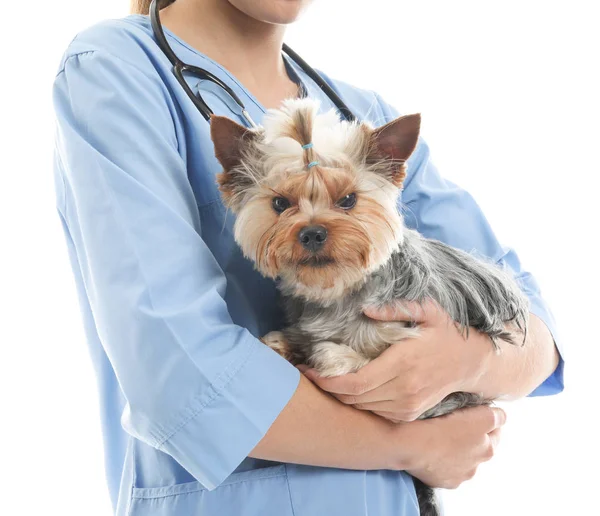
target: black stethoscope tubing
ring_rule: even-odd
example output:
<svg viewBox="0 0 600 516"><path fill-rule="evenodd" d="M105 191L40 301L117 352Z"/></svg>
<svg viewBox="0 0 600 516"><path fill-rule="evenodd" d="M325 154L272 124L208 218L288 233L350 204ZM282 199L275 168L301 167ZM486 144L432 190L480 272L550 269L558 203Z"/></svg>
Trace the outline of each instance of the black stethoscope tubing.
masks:
<svg viewBox="0 0 600 516"><path fill-rule="evenodd" d="M212 73L202 68L186 64L178 58L168 43L160 21L158 1L152 0L150 7L150 16L152 29L158 45L172 64L174 75L190 99L208 122L213 112L200 95L193 92L183 77L183 73L187 72L195 75L199 78L213 82L222 88L238 105L241 109L244 117L252 127L256 126L241 100L229 86ZM287 45L283 44L282 51L290 57L319 87L333 103L346 120L354 122L357 118L332 88L320 76L312 67Z"/></svg>

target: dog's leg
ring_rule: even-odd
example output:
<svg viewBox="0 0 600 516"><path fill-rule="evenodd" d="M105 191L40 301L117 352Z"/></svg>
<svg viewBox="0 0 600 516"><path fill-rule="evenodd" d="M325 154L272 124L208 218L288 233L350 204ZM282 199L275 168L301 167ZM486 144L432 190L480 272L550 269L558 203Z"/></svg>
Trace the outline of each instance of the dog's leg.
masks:
<svg viewBox="0 0 600 516"><path fill-rule="evenodd" d="M356 371L368 363L370 359L359 353L349 346L332 342L321 342L314 345L310 356L308 360L309 365L317 370L321 376L329 377L342 375Z"/></svg>
<svg viewBox="0 0 600 516"><path fill-rule="evenodd" d="M353 326L347 329L347 333L344 339L352 349L357 350L360 354L373 360L380 356L386 349L392 345L400 345L403 340L416 337L421 333L418 327L408 325L404 322L388 321L376 321L363 317Z"/></svg>
<svg viewBox="0 0 600 516"><path fill-rule="evenodd" d="M386 343L388 347L392 344L401 343L401 341L410 338L414 338L420 336L420 330L418 326L411 326L404 322L394 321L378 321L370 323L374 330L376 335L376 339L381 342Z"/></svg>
<svg viewBox="0 0 600 516"><path fill-rule="evenodd" d="M260 339L263 343L275 351L288 361L293 362L294 354L292 353L292 349L283 332L277 331L272 331Z"/></svg>
<svg viewBox="0 0 600 516"><path fill-rule="evenodd" d="M492 400L487 400L478 394L463 392L456 392L449 395L437 405L423 413L418 419L426 419L441 416L453 412L462 408L491 404Z"/></svg>

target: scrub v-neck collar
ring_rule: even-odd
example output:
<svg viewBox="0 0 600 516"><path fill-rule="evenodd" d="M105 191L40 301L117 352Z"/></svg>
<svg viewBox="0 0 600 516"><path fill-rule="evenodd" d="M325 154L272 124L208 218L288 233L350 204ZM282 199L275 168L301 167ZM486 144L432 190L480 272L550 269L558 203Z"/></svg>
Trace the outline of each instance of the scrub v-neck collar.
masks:
<svg viewBox="0 0 600 516"><path fill-rule="evenodd" d="M267 110L255 96L228 70L216 61L199 51L167 28L163 26L163 30L166 36L179 44L213 67L217 69L236 85L251 102L264 114ZM282 52L281 53L288 76L298 87L298 98L302 98L310 96L311 91L304 80L300 76L300 71L295 68L295 65L289 57ZM130 15L135 17L139 16L145 19L150 28L150 23L149 16L143 15Z"/></svg>

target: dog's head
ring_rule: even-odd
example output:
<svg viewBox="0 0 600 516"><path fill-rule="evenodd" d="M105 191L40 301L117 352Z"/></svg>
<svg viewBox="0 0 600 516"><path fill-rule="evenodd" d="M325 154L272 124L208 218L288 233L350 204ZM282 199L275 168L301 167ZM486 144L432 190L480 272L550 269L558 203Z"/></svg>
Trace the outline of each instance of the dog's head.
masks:
<svg viewBox="0 0 600 516"><path fill-rule="evenodd" d="M417 145L421 115L405 115L376 130L365 123L350 123L339 120L334 111L318 115L318 104L308 99L286 101L281 109L268 111L261 128L249 130L224 117L212 116L211 131L216 155L225 170L217 177L224 202L236 215L235 238L245 254L265 276L281 279L284 292L322 302L341 297L370 273L387 261L403 239L403 222L397 206L398 195L405 177L406 161Z"/></svg>

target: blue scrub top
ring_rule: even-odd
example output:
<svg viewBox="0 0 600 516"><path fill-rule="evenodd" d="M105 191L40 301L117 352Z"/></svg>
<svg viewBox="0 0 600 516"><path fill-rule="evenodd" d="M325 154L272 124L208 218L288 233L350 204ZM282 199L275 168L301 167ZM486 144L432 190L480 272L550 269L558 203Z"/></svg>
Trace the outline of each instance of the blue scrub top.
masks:
<svg viewBox="0 0 600 516"><path fill-rule="evenodd" d="M214 177L221 169L214 155L208 125L172 75L170 63L154 42L148 17L136 15L95 25L76 36L63 57L53 90L57 124L55 171L57 205L66 239L99 390L107 480L116 515L289 516L416 516L418 512L411 476L399 471L351 471L276 463L246 458L289 400L299 383L299 372L256 338L283 325L273 282L261 277L241 254L232 237L233 216L223 208ZM515 251L501 246L475 201L468 193L441 177L432 162L427 144L422 140L410 161L402 198L409 227L464 250L480 253L511 268L530 299L532 312L543 319L556 338L555 324L532 275L522 269ZM379 126L399 115L377 95L323 76L359 118ZM207 69L227 83L240 96L254 120L260 123L265 108L226 70L167 31L170 44L183 61ZM215 113L243 123L238 106L216 85L190 77L189 85L201 93ZM301 82L306 94L321 101L323 111L334 107L317 86L293 63L287 70ZM562 359L558 369L532 395L547 395L563 390Z"/></svg>

